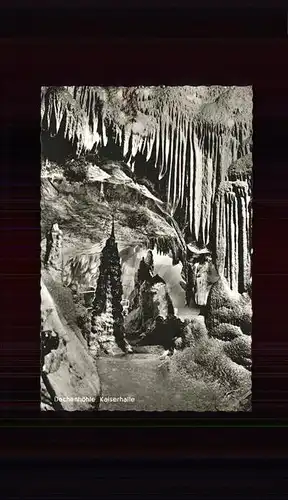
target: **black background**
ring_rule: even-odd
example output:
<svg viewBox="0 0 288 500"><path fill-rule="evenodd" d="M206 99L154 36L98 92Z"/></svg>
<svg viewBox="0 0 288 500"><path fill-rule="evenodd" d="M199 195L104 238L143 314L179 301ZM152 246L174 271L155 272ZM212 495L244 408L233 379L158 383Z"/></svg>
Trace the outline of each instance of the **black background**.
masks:
<svg viewBox="0 0 288 500"><path fill-rule="evenodd" d="M284 9L240 9L194 10L186 8L152 10L149 1L144 10L82 10L62 8L16 8L12 1L10 9L3 9L0 18L0 57L1 223L0 288L2 292L0 315L1 334L0 391L0 421L2 426L1 451L5 459L25 456L32 460L55 457L81 459L85 456L103 458L120 457L132 460L153 454L154 458L229 457L283 456L286 452L283 424L288 426L288 323L287 319L288 301L288 199L287 150L288 144L287 17ZM234 85L254 85L254 153L253 292L253 414L234 415L140 414L110 415L39 415L40 305L40 242L40 85L70 85L88 85L185 85L213 84ZM195 484L205 481L204 469L194 474ZM264 472L263 493L269 493L270 477ZM131 461L121 469L111 463L112 471L131 470ZM242 479L249 490L249 477L244 475ZM275 465L276 476L283 469ZM180 464L174 470L188 469ZM228 466L226 461L218 475ZM215 467L209 463L210 473ZM70 475L75 475L70 464ZM163 473L164 484L168 473Z"/></svg>

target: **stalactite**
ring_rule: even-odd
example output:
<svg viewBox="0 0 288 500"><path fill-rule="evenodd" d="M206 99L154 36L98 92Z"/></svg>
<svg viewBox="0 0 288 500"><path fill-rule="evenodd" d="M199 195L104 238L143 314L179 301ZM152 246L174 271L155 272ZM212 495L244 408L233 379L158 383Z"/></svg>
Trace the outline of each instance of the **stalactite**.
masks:
<svg viewBox="0 0 288 500"><path fill-rule="evenodd" d="M135 157L137 153L139 144L139 136L138 136L132 132L132 142L131 153L132 157Z"/></svg>
<svg viewBox="0 0 288 500"><path fill-rule="evenodd" d="M144 155L142 156L145 156L145 152L147 143L147 136L144 136L142 143L140 152Z"/></svg>
<svg viewBox="0 0 288 500"><path fill-rule="evenodd" d="M172 121L171 128L171 137L170 148L169 167L168 181L167 196L167 204L170 205L171 198L171 194L172 174L172 166L174 151L175 146L174 145L174 136L173 123Z"/></svg>
<svg viewBox="0 0 288 500"><path fill-rule="evenodd" d="M189 171L190 175L189 196L189 224L190 232L192 235L193 227L193 196L194 174L194 158L193 154L192 135L192 125L190 121L189 123L189 133L188 137L189 143Z"/></svg>
<svg viewBox="0 0 288 500"><path fill-rule="evenodd" d="M222 193L220 204L219 216L220 220L219 219L220 238L219 238L221 242L219 245L219 253L220 257L219 262L219 270L222 275L224 271L225 262L225 258L226 242L224 242L225 226L225 212L226 206L225 199L225 195ZM229 215L229 220L230 218L230 213Z"/></svg>
<svg viewBox="0 0 288 500"><path fill-rule="evenodd" d="M161 164L158 176L158 180L162 180L162 178L166 176L168 164L169 150L169 142L167 138L167 130L168 124L167 126L166 121L164 126L165 128L163 132L162 130L162 157Z"/></svg>
<svg viewBox="0 0 288 500"><path fill-rule="evenodd" d="M105 120L106 119L102 118L102 143L103 147L106 147L108 142L108 137L106 131Z"/></svg>
<svg viewBox="0 0 288 500"><path fill-rule="evenodd" d="M230 236L229 215L229 206L227 198L227 194L225 194L225 206L224 211L223 232L223 239L222 243L223 247L224 262L223 267L223 273L227 280L229 280L229 274L230 260L229 262L230 254L229 250L230 246Z"/></svg>
<svg viewBox="0 0 288 500"><path fill-rule="evenodd" d="M179 145L180 139L178 131L179 131L179 127L180 117L179 112L177 115L176 124L175 135L176 133L175 146L175 154L173 160L173 167L172 171L174 174L173 198L172 203L172 214L175 214L176 198L178 194L178 187L179 175L178 171L179 167L179 160L178 156L179 152Z"/></svg>
<svg viewBox="0 0 288 500"><path fill-rule="evenodd" d="M159 150L160 132L159 127L157 127L156 130L155 147L155 162L154 167L157 168L158 158L159 154Z"/></svg>
<svg viewBox="0 0 288 500"><path fill-rule="evenodd" d="M175 210L175 212L181 199L182 191L182 185L183 165L183 140L182 123L180 123L179 142L178 166L178 174L177 195L177 200Z"/></svg>
<svg viewBox="0 0 288 500"><path fill-rule="evenodd" d="M221 227L220 215L221 197L223 195L219 190L216 196L216 201L214 207L213 219L215 231L214 250L216 257L217 265L221 273L221 257L220 253L222 244L220 227Z"/></svg>
<svg viewBox="0 0 288 500"><path fill-rule="evenodd" d="M183 207L185 190L185 184L187 173L186 174L187 158L187 149L188 123L186 119L184 122L184 135L183 154L183 162L182 177L181 196L181 208Z"/></svg>
<svg viewBox="0 0 288 500"><path fill-rule="evenodd" d="M124 158L128 155L129 147L130 135L131 131L130 127L128 128L126 128L124 132L123 150L123 154Z"/></svg>
<svg viewBox="0 0 288 500"><path fill-rule="evenodd" d="M206 158L204 164L204 172L202 184L202 195L203 199L202 208L203 206L202 217L203 221L202 226L202 235L205 246L209 243L210 225L211 209L212 197L212 179L213 181L212 175L213 171L212 160L211 158Z"/></svg>
<svg viewBox="0 0 288 500"><path fill-rule="evenodd" d="M147 141L148 145L147 143L146 161L148 162L149 161L151 157L154 144L155 136L155 128L152 132L152 134L148 137Z"/></svg>
<svg viewBox="0 0 288 500"><path fill-rule="evenodd" d="M132 156L136 157L137 153L140 152L141 152L144 138L142 136L138 135L137 140L137 144L136 142L137 146L135 152L136 153Z"/></svg>
<svg viewBox="0 0 288 500"><path fill-rule="evenodd" d="M162 119L160 120L161 134L161 161L159 166L160 168L160 172L164 170L163 169L165 164L165 123L164 119Z"/></svg>
<svg viewBox="0 0 288 500"><path fill-rule="evenodd" d="M193 137L193 142L194 146L193 147L195 156L194 159L194 232L196 240L198 240L199 234L200 221L201 213L201 205L202 183L202 153L199 147L198 139L197 135L194 130Z"/></svg>
<svg viewBox="0 0 288 500"><path fill-rule="evenodd" d="M250 276L249 236L247 232L247 224L249 197L247 189L247 182L229 182L224 185L224 195L221 196L225 202L224 208L220 198L221 194L221 190L217 193L215 214L216 218L216 236L217 260L219 271L224 273L224 266L226 269L228 282L232 290L241 290L241 292L247 289ZM248 222L249 231L250 226Z"/></svg>
<svg viewBox="0 0 288 500"><path fill-rule="evenodd" d="M164 161L165 169L163 175L164 177L165 173L166 175L168 162L169 154L169 148L170 144L169 135L169 124L166 120L165 125L165 163Z"/></svg>

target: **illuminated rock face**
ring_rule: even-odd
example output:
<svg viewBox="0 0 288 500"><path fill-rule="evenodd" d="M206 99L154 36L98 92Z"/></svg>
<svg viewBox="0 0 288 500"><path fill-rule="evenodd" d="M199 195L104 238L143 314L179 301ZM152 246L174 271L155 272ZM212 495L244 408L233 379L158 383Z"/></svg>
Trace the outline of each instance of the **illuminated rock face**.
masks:
<svg viewBox="0 0 288 500"><path fill-rule="evenodd" d="M87 410L94 411L98 409L101 387L96 365L88 352L87 345L79 330L73 322L70 315L68 323L67 311L74 306L71 293L59 283L55 282L49 272L44 272L41 281L41 402L41 410L53 410L80 411ZM65 310L59 305L66 303Z"/></svg>
<svg viewBox="0 0 288 500"><path fill-rule="evenodd" d="M209 292L213 283L214 283L219 279L219 275L213 263L211 255L205 255L193 257L187 265L188 265L191 275L190 280L189 278L190 290L188 287L186 295L188 304L192 298L197 306L202 306L206 305Z"/></svg>
<svg viewBox="0 0 288 500"><path fill-rule="evenodd" d="M246 289L250 273L250 185L251 169L240 168L229 171L229 166L251 153L252 121L252 91L250 87L160 87L104 88L86 87L45 88L42 94L42 130L54 137L62 136L69 141L78 155L88 151L96 151L113 146L121 157L136 174L145 161L148 176L157 180L159 187L165 194L167 210L200 248L211 246L216 254L219 271L225 275L232 289Z"/></svg>
<svg viewBox="0 0 288 500"><path fill-rule="evenodd" d="M46 250L45 263L47 268L52 268L57 271L61 271L62 265L62 244L63 232L59 227L56 221L52 226L51 230L48 232L46 242Z"/></svg>
<svg viewBox="0 0 288 500"><path fill-rule="evenodd" d="M251 277L251 253L252 249L251 236L252 217L251 198L251 194L248 182L236 180L235 182L229 181L220 186L217 195L215 207L215 250L219 273L225 276L231 289L237 291L243 292L248 290Z"/></svg>

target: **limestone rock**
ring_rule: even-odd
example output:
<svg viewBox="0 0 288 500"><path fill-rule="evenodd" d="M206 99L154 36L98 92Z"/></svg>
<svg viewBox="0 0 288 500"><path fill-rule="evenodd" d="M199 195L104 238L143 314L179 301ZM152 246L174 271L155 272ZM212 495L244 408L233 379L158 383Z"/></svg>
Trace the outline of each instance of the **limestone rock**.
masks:
<svg viewBox="0 0 288 500"><path fill-rule="evenodd" d="M238 364L243 366L247 369L251 370L252 365L251 354L251 338L247 336L241 335L236 338L224 346L224 350L228 357L233 361Z"/></svg>
<svg viewBox="0 0 288 500"><path fill-rule="evenodd" d="M207 331L203 316L196 316L195 318L184 320L183 337L183 347L194 347L206 338L208 338Z"/></svg>
<svg viewBox="0 0 288 500"><path fill-rule="evenodd" d="M138 276L139 280L136 284L135 289L132 293L132 304L137 307L133 308L125 319L125 329L130 338L138 339L140 345L167 345L169 349L172 343L172 339L179 337L180 327L181 321L174 317L174 308L166 285L163 279L156 275L154 276L152 272L144 271L145 265L145 258L140 264Z"/></svg>
<svg viewBox="0 0 288 500"><path fill-rule="evenodd" d="M70 313L70 325L65 318L65 312L59 308L59 304L56 291L56 303L53 298L55 290L61 288L61 285L54 283L51 278L48 282L41 281L41 306L43 331L56 332L59 339L59 345L54 349L44 355L41 386L43 393L49 394L50 400L50 405L54 410L63 409L68 411L85 410L96 410L99 404L100 390L100 383L95 363L90 355L89 356L87 345L76 326L72 324ZM68 290L61 289L66 292L66 300L68 295ZM72 304L68 308L73 306L72 296L70 299ZM42 409L47 409L43 400L44 408Z"/></svg>
<svg viewBox="0 0 288 500"><path fill-rule="evenodd" d="M207 308L205 316L205 322L210 335L220 338L230 340L241 333L247 335L251 335L252 331L252 310L250 296L243 296L237 292L232 292L225 278L221 277L211 288L207 303Z"/></svg>
<svg viewBox="0 0 288 500"><path fill-rule="evenodd" d="M47 232L46 242L46 246L45 265L47 269L53 269L57 271L62 271L62 246L63 232L59 227L56 221L52 226L51 230Z"/></svg>
<svg viewBox="0 0 288 500"><path fill-rule="evenodd" d="M236 326L232 324L226 323L221 323L214 327L212 331L213 333L213 337L214 337L220 340L226 341L230 341L242 335L242 332L239 326Z"/></svg>
<svg viewBox="0 0 288 500"><path fill-rule="evenodd" d="M192 299L195 304L200 307L206 305L211 285L219 279L218 273L214 265L210 254L203 253L197 254L190 252L187 257L186 272L186 296L187 304L190 305Z"/></svg>
<svg viewBox="0 0 288 500"><path fill-rule="evenodd" d="M252 244L251 237L252 210L251 205L251 192L250 185L247 180L236 180L235 182L229 181L222 182L219 187L216 194L214 209L215 233L215 252L218 269L220 274L225 276L232 290L243 292L248 290L251 276L251 248Z"/></svg>

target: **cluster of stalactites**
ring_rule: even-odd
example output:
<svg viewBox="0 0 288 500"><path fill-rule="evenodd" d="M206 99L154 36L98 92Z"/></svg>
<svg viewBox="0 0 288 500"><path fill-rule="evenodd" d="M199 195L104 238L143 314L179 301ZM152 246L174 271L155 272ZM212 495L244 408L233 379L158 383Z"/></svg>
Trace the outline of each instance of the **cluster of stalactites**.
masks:
<svg viewBox="0 0 288 500"><path fill-rule="evenodd" d="M217 186L220 180L224 179L230 163L237 159L242 152L242 137L250 135L247 124L239 124L228 131L219 125L214 126L190 121L179 113L172 113L172 117L160 117L157 126L146 135L134 134L132 128L124 129L119 129L116 135L116 142L123 147L123 155L134 170L136 155L140 153L158 169L158 179L165 184L167 200L167 207L171 215L174 215L178 207L184 210L186 222L188 222L191 235L197 241L201 240L204 245L209 244L212 218L212 207ZM249 144L247 144L245 154L249 149Z"/></svg>
<svg viewBox="0 0 288 500"><path fill-rule="evenodd" d="M251 123L231 121L229 126L200 120L173 102L167 102L160 109L152 105L148 90L139 92L136 105L138 112L126 120L120 120L121 113L110 114L105 89L88 87L66 87L62 92L70 95L70 101L56 92L49 99L45 111L46 120L52 134L58 133L62 119L64 124L64 134L72 142L77 142L77 152L108 145L107 129L111 128L114 142L121 148L123 157L133 171L136 167L139 153L158 171L158 179L163 182L163 187L166 191L167 208L173 216L179 206L185 213L185 221L194 240L206 246L210 241L213 214L212 208L214 203L216 190L220 182L224 180L230 164L250 151Z"/></svg>
<svg viewBox="0 0 288 500"><path fill-rule="evenodd" d="M251 193L247 181L241 181L231 182L227 181L219 190L217 194L217 201L215 205L215 222L217 263L220 274L225 276L232 290L243 292L247 290L251 276L251 252L252 248L251 235L251 219L252 215L251 202Z"/></svg>
<svg viewBox="0 0 288 500"><path fill-rule="evenodd" d="M152 237L148 239L147 244L147 248L153 250L155 249L159 254L171 256L174 265L178 264L178 262L183 260L184 254L183 250L177 239L169 236L158 236L156 237Z"/></svg>
<svg viewBox="0 0 288 500"><path fill-rule="evenodd" d="M55 136L59 133L60 127L64 138L69 140L72 144L76 146L76 154L80 156L84 152L91 151L93 147L106 146L107 142L107 136L104 116L103 118L97 95L92 90L87 92L84 87L62 87L64 88L46 90L42 95L41 117L42 123L42 130L48 130L51 137ZM91 89L91 87L86 88Z"/></svg>

